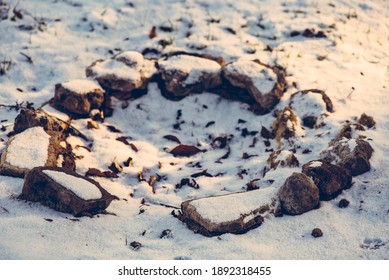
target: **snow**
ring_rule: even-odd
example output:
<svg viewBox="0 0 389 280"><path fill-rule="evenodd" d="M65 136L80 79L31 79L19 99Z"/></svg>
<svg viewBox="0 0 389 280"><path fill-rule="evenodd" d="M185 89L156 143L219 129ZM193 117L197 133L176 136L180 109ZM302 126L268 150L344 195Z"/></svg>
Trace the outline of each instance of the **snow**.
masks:
<svg viewBox="0 0 389 280"><path fill-rule="evenodd" d="M233 74L245 76L249 78L253 83L253 84L262 94L266 94L270 92L274 87L277 81L277 75L270 69L264 66L252 61L237 61L226 66L226 71Z"/></svg>
<svg viewBox="0 0 389 280"><path fill-rule="evenodd" d="M93 92L96 90L101 90L103 93L103 90L97 82L93 80L85 79L75 79L61 84L63 87L69 90L79 94L85 94Z"/></svg>
<svg viewBox="0 0 389 280"><path fill-rule="evenodd" d="M46 164L48 157L48 151L50 136L46 133L42 127L32 127L15 136L9 146L7 150L6 160L10 165L21 168L31 169L38 166L43 166Z"/></svg>
<svg viewBox="0 0 389 280"><path fill-rule="evenodd" d="M322 162L318 161L314 161L310 163L309 167L315 168L318 167L322 166Z"/></svg>
<svg viewBox="0 0 389 280"><path fill-rule="evenodd" d="M221 66L217 62L204 58L187 55L179 55L171 57L167 60L159 62L163 67L166 71L180 71L189 74L182 85L189 85L194 84L205 74L212 74L220 72Z"/></svg>
<svg viewBox="0 0 389 280"><path fill-rule="evenodd" d="M133 81L137 81L141 79L141 76L139 71L135 68L135 69L128 66L122 62L113 59L109 59L101 62L97 62L93 67L93 72L95 73L94 77L100 77L112 75L117 77L118 78L127 79Z"/></svg>
<svg viewBox="0 0 389 280"><path fill-rule="evenodd" d="M192 201L189 203L195 208L202 218L207 219L216 224L237 220L242 216L250 215L254 211L261 207L266 205L270 206L272 200L276 198L276 189L272 187L231 195L220 196L214 197L210 197Z"/></svg>
<svg viewBox="0 0 389 280"><path fill-rule="evenodd" d="M16 8L25 16L11 20L14 3L6 0L11 6L9 18L0 22L0 67L6 73L0 76L0 128L0 151L5 148L17 110L1 106L30 101L37 109L53 97L55 84L85 78L85 69L100 58L107 62L97 65L103 73L133 78L140 73L129 71L128 65L110 58L125 55L127 51L142 52L146 47L162 53L177 51L204 53L223 57L227 63L257 60L270 65L278 64L286 69L288 89L275 109L267 115L259 116L250 113L246 104L226 100L212 93L197 94L176 102L163 99L156 83L149 83L148 94L126 104L113 98L114 113L94 130L87 130L87 119L70 120L72 125L92 141L73 136L67 139L77 157L77 173L84 174L91 167L106 171L113 160L124 167L118 179L94 178L107 190L121 199L112 202L106 210L117 215L100 215L96 218L81 217L78 222L71 220L72 216L38 204L28 204L15 199L22 191L23 179L0 176L0 206L8 210L0 212L1 234L0 259L168 259L182 257L194 259L389 259L388 211L389 129L389 99L388 10L387 1L369 1L368 8L359 1L344 0L322 1L305 1L295 0L279 1L263 0L227 1L191 1L133 0L131 6L120 0L78 1L20 1ZM316 159L347 121L352 121L363 113L373 116L377 128L355 132L368 138L375 151L371 160L371 171L353 178L353 186L331 201L322 201L319 208L299 216L268 217L261 226L241 235L226 234L211 238L195 234L170 213L185 200L244 192L247 183L252 181L262 188L279 188L288 176L301 170L303 164ZM268 143L259 135L262 127L270 129L275 118L274 114L290 104L292 94L307 89L324 90L334 104L334 113L325 112L320 94L310 94L295 100L292 106L299 118L309 113L321 114L325 125L313 129L297 127L302 136L282 141L281 148L271 138ZM279 168L264 172L270 152L277 149L296 150L301 168ZM185 145L199 145L208 151L188 158L175 158L168 152L178 144L165 139L164 135L174 135ZM291 31L302 31L306 28L325 31L327 38L290 37ZM212 139L223 135L231 136L228 145L231 151L226 159L220 159L229 152L227 148L212 148ZM139 170L147 179L158 174L163 178L155 184L154 192L147 182L138 180ZM45 140L26 140L20 149L29 149L35 145L42 146L49 136L39 133ZM199 186L198 190L189 186L175 187L184 178L194 179ZM68 121L68 117L45 104L44 111ZM138 251L132 251L125 242L138 241L144 246ZM310 231L318 226L323 232L323 238L313 238ZM137 147L138 152L116 139L122 136ZM160 239L161 231L171 229L174 238ZM190 177L206 169L213 177ZM160 30L170 20L174 31L168 32ZM351 201L347 208L338 208L340 199ZM121 133L110 132L105 125L114 125ZM157 37L150 39L149 34L154 25ZM122 165L130 157L134 160L129 167ZM254 133L242 137L244 129ZM32 64L20 52L32 57ZM28 163L33 158L27 156L22 159ZM81 147L90 145L91 152ZM245 152L252 157L242 159ZM273 85L270 80L264 91ZM161 41L172 42L162 46ZM8 70L5 61L11 62ZM38 26L42 20L46 26Z"/></svg>
<svg viewBox="0 0 389 280"><path fill-rule="evenodd" d="M85 200L100 199L102 196L101 192L95 185L88 181L84 179L74 176L67 174L63 172L51 170L43 170L43 174L44 173L56 182L74 193L79 197Z"/></svg>

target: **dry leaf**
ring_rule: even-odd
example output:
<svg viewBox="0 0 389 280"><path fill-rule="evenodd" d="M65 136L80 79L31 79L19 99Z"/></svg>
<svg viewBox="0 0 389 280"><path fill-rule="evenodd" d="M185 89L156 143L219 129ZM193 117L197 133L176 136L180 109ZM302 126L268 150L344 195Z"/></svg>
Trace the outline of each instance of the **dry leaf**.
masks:
<svg viewBox="0 0 389 280"><path fill-rule="evenodd" d="M205 152L205 150L202 150L196 147L197 146L186 145L180 144L169 152L175 156L178 156L189 157L194 155L200 152Z"/></svg>
<svg viewBox="0 0 389 280"><path fill-rule="evenodd" d="M172 135L166 135L162 137L164 138L171 141L176 142L179 144L181 144L181 142L176 136Z"/></svg>

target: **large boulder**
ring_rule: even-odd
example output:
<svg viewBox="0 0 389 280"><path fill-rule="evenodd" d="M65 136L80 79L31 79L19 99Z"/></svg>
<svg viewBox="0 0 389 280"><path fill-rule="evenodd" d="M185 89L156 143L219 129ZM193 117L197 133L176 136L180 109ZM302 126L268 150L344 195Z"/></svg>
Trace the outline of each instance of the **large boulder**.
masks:
<svg viewBox="0 0 389 280"><path fill-rule="evenodd" d="M275 214L279 212L276 189L272 187L246 192L218 196L201 198L185 201L181 204L181 213L178 218L186 223L188 227L196 233L199 233L205 236L213 236L228 233L240 234L257 227L261 225L264 220L264 216L270 213Z"/></svg>
<svg viewBox="0 0 389 280"><path fill-rule="evenodd" d="M75 216L90 216L104 211L116 197L107 192L99 183L89 178L80 175L74 172L58 167L36 167L27 173L20 198L21 199L40 203L58 211L69 213Z"/></svg>
<svg viewBox="0 0 389 280"><path fill-rule="evenodd" d="M158 61L158 68L160 73L159 84L163 95L168 98L174 100L178 100L192 93L200 93L220 86L222 82L221 77L221 64L224 60L203 54L203 55L179 52L167 55L165 58Z"/></svg>
<svg viewBox="0 0 389 280"><path fill-rule="evenodd" d="M86 70L86 76L97 80L102 87L110 94L120 99L129 99L138 97L146 93L147 89L147 85L157 71L155 66L155 62L144 58L141 53L134 51L126 51L128 52L123 52L109 59L105 60L100 59L92 63Z"/></svg>
<svg viewBox="0 0 389 280"><path fill-rule="evenodd" d="M322 160L315 160L304 164L302 168L302 172L313 180L315 184L319 188L320 196L320 200L330 200L334 198L345 189L351 188L352 184L352 179L351 174L349 170L340 166L329 163Z"/></svg>
<svg viewBox="0 0 389 280"><path fill-rule="evenodd" d="M57 150L59 147L59 142L58 138L50 136L41 126L26 129L26 130L10 138L7 143L2 153L0 161L0 174L17 177L24 177L27 172L33 168L39 166L57 166Z"/></svg>
<svg viewBox="0 0 389 280"><path fill-rule="evenodd" d="M251 96L255 99L258 104L262 109L263 113L269 112L278 103L286 89L287 84L285 78L285 73L281 69L264 64L257 60L253 61L238 61L227 64L223 67L223 77L233 86L238 88L247 90Z"/></svg>
<svg viewBox="0 0 389 280"><path fill-rule="evenodd" d="M73 116L87 117L93 109L100 109L104 103L105 99L104 95L104 91L96 81L88 79L78 79L56 84L55 89L55 95L52 101L52 105L56 108L60 110Z"/></svg>
<svg viewBox="0 0 389 280"><path fill-rule="evenodd" d="M309 177L304 174L295 172L289 177L288 177L284 183L279 190L278 194L281 205L282 212L289 215L299 215L309 211L318 207L319 205L319 189Z"/></svg>
<svg viewBox="0 0 389 280"><path fill-rule="evenodd" d="M352 176L356 176L364 173L371 170L370 159L374 151L369 142L365 140L364 136L354 136L355 132L353 127L349 124L346 124L340 132L334 139L330 141L329 146L326 150L322 151L320 155L320 158L325 161L334 163L339 165L349 170ZM359 129L358 125L356 128Z"/></svg>

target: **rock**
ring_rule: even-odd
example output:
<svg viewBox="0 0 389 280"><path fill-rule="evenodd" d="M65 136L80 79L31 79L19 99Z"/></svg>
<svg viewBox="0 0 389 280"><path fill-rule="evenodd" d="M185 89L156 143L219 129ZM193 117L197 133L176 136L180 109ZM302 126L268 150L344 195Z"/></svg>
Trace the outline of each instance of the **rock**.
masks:
<svg viewBox="0 0 389 280"><path fill-rule="evenodd" d="M20 198L21 199L40 203L60 212L70 213L75 216L88 216L101 213L105 210L116 197L107 192L99 183L89 178L80 175L74 172L58 167L36 167L27 173Z"/></svg>
<svg viewBox="0 0 389 280"><path fill-rule="evenodd" d="M8 15L10 8L9 4L6 3L2 1L0 1L0 21L2 20L6 20L8 17Z"/></svg>
<svg viewBox="0 0 389 280"><path fill-rule="evenodd" d="M322 230L318 228L314 228L312 231L311 235L315 238L318 238L323 236L323 234Z"/></svg>
<svg viewBox="0 0 389 280"><path fill-rule="evenodd" d="M244 233L251 229L255 228L261 225L264 220L263 216L269 213L277 213L278 204L276 198L276 192L275 188L269 187L267 188L252 191L212 197L208 197L186 201L181 204L181 213L178 217L181 221L185 222L190 229L205 236L214 236L229 233L239 234Z"/></svg>
<svg viewBox="0 0 389 280"><path fill-rule="evenodd" d="M221 77L221 66L222 60L213 57L209 55L203 55L187 53L174 53L169 55L163 60L158 60L158 68L160 73L159 86L164 96L170 99L177 100L181 99L186 96L193 93L200 93L220 86L222 82Z"/></svg>
<svg viewBox="0 0 389 280"><path fill-rule="evenodd" d="M278 194L282 209L283 213L291 215L299 215L303 213L307 212L318 207L319 205L319 190L318 188L309 177L304 174L295 172L289 177L288 177L282 186L279 190Z"/></svg>
<svg viewBox="0 0 389 280"><path fill-rule="evenodd" d="M52 101L52 105L59 110L74 116L84 117L88 117L90 113L93 109L99 109L102 107L105 100L104 95L104 91L97 82L92 80L86 79L75 79L67 82L56 84L55 89L55 95Z"/></svg>
<svg viewBox="0 0 389 280"><path fill-rule="evenodd" d="M340 166L329 163L322 160L315 160L307 163L303 165L302 169L302 173L306 175L311 178L319 189L320 193L320 200L330 200L334 198L345 189L351 188L352 184L352 179L351 174L349 170Z"/></svg>
<svg viewBox="0 0 389 280"><path fill-rule="evenodd" d="M373 118L374 117L369 116L364 113L360 116L360 117L358 121L359 123L360 124L366 126L367 128L371 128L375 127L376 123Z"/></svg>
<svg viewBox="0 0 389 280"><path fill-rule="evenodd" d="M278 144L280 144L282 139L288 139L295 136L296 131L298 126L298 119L296 115L293 110L289 107L288 106L283 109L283 110L277 117L277 119L273 122L272 127L272 132L275 136L276 141L277 140Z"/></svg>
<svg viewBox="0 0 389 280"><path fill-rule="evenodd" d="M241 89L247 90L250 95L254 98L257 103L262 109L262 114L269 112L278 103L284 92L287 85L284 71L276 67L271 67L256 60L254 61L238 61L230 63L224 66L222 72L225 79L234 87Z"/></svg>
<svg viewBox="0 0 389 280"><path fill-rule="evenodd" d="M348 206L350 202L346 199L341 199L339 202L338 207L340 208L344 208L348 207Z"/></svg>
<svg viewBox="0 0 389 280"><path fill-rule="evenodd" d="M349 170L352 176L356 176L364 173L370 170L370 159L374 150L369 143L361 136L356 137L358 138L353 138L354 133L351 125L346 125L341 131L337 137L330 142L329 147L325 150L321 152L320 157L322 160L330 162L335 163Z"/></svg>
<svg viewBox="0 0 389 280"><path fill-rule="evenodd" d="M44 131L43 127L32 127L10 138L7 143L5 148L2 153L0 161L0 174L17 177L24 177L27 172L33 168L39 166L57 166L57 151L59 148L59 141L57 137L52 137Z"/></svg>
<svg viewBox="0 0 389 280"><path fill-rule="evenodd" d="M15 119L14 126L14 134L20 133L24 131L29 128L34 127L40 126L51 136L57 137L63 140L69 136L70 131L69 124L55 117L48 114L40 109L23 109L18 115Z"/></svg>
<svg viewBox="0 0 389 280"><path fill-rule="evenodd" d="M297 92L291 95L289 106L302 121L304 126L311 128L317 128L324 125L324 117L328 115L328 113L333 112L333 105L331 99L326 95L324 91L315 89L311 89Z"/></svg>
<svg viewBox="0 0 389 280"><path fill-rule="evenodd" d="M271 153L267 161L270 167L270 168L275 169L279 166L284 167L297 167L299 166L299 162L293 152L285 150L276 150Z"/></svg>
<svg viewBox="0 0 389 280"><path fill-rule="evenodd" d="M97 80L102 87L111 95L124 100L138 97L146 93L148 83L153 77L157 70L153 61L144 58L141 53L133 51L127 51L119 54L110 59L104 60L98 60L91 64L86 70L86 76Z"/></svg>

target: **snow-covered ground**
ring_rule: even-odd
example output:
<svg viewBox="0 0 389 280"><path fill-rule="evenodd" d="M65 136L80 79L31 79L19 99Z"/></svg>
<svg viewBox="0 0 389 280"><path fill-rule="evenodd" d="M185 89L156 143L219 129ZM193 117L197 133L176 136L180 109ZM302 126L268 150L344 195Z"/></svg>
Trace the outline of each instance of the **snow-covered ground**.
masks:
<svg viewBox="0 0 389 280"><path fill-rule="evenodd" d="M84 175L89 168L107 169L112 162L123 163L131 157L133 161L116 179L96 178L103 187L121 199L112 202L107 210L115 215L75 218L71 215L58 212L36 203L29 203L16 199L22 190L23 179L0 176L0 259L389 259L389 140L389 2L385 0L367 1L348 0L316 1L301 0L287 1L258 0L230 1L175 0L93 1L69 0L1 0L11 7L8 18L0 21L0 149L4 148L18 111L16 104L31 102L36 109L53 97L55 84L85 77L85 68L98 59L107 59L120 52L130 50L142 52L145 48L154 48L163 53L175 50L198 52L224 57L228 61L260 59L263 63L280 65L286 69L289 88L274 110L282 110L290 101L291 95L299 90L312 89L324 90L334 104L334 112L325 117L326 125L317 129L299 128L293 145L282 143L282 148L288 150L295 147L300 166L292 168L281 167L264 173L271 148L280 148L272 139L268 144L259 134L263 126L269 129L275 118L272 113L262 116L252 114L243 103L229 101L211 93L196 94L174 102L163 98L156 83L150 83L147 95L127 103L113 99L114 113L97 129L87 129L87 119L76 120L71 123L94 142L90 152L82 147L89 145L83 139L73 136L68 139L77 156L77 172ZM319 158L319 154L347 121L351 121L363 113L373 116L377 127L362 132L369 140L375 151L371 160L371 171L353 178L353 186L331 201L321 202L320 208L299 216L267 217L261 226L241 235L225 234L218 237L206 237L194 233L170 213L185 200L244 191L248 182L253 181L261 187L280 187L288 176L301 170L302 164ZM206 151L187 158L174 157L169 151L179 144L171 140L174 134L182 144L199 145ZM216 163L228 150L212 148L212 139L224 135L229 137L230 155ZM193 188L187 185L176 188L182 179L205 170L214 177L201 176L194 179L200 188ZM299 117L314 104L297 98L293 104ZM154 190L145 182L138 182L139 170L146 180L151 176L161 176ZM313 238L310 231L319 227L323 232L322 238ZM351 202L347 208L338 208L338 202L344 198ZM300 35L307 28L318 36L311 38ZM133 145L126 145L117 137L125 137ZM113 126L122 132L112 132L107 125ZM142 246L134 250L134 242Z"/></svg>

